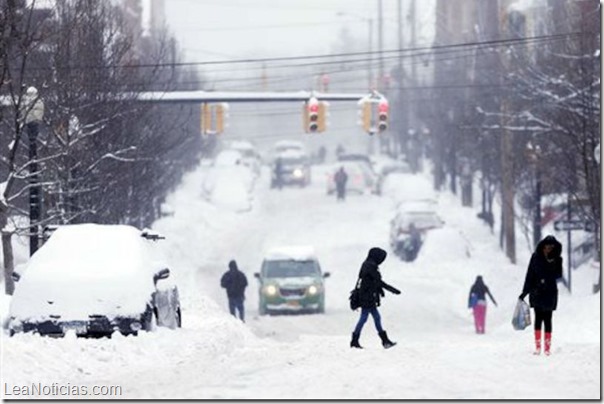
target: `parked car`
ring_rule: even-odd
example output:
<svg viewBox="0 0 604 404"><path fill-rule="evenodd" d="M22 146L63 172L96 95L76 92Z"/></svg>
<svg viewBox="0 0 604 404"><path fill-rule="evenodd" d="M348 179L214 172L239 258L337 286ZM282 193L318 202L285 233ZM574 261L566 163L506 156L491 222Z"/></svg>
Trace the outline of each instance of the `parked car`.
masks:
<svg viewBox="0 0 604 404"><path fill-rule="evenodd" d="M252 207L253 196L252 192L255 184L256 178L251 168L243 164L241 152L233 149L228 149L220 152L215 158L211 166L208 168L201 185L202 190L201 194L203 198L216 206L239 212L249 211Z"/></svg>
<svg viewBox="0 0 604 404"><path fill-rule="evenodd" d="M444 223L437 213L431 210L422 211L402 208L397 213L390 223L390 243L391 247L396 254L407 261L413 260L419 251L424 240L425 234L428 230L434 229L442 227ZM415 231L419 232L419 242L416 241L412 232L411 225L415 226Z"/></svg>
<svg viewBox="0 0 604 404"><path fill-rule="evenodd" d="M262 162L261 158L258 152L252 143L248 141L238 140L240 141L233 141L228 145L228 149L235 150L241 154L240 163L250 168L257 177L260 173L260 169Z"/></svg>
<svg viewBox="0 0 604 404"><path fill-rule="evenodd" d="M9 309L9 333L31 332L49 336L62 336L72 329L79 336L110 336L114 331L136 335L140 330L153 331L158 325L176 329L182 325L182 318L178 290L169 267L159 251L160 235L147 230L141 231L131 226L119 225L79 224L60 226L54 231L48 240L30 259L25 270L20 271Z"/></svg>
<svg viewBox="0 0 604 404"><path fill-rule="evenodd" d="M343 161L333 165L327 174L327 194L330 195L336 191L335 178L335 174L342 166L349 177L346 183L346 191L347 193L351 192L359 194L374 193L376 190L376 184L374 175L367 168L363 163L356 161Z"/></svg>
<svg viewBox="0 0 604 404"><path fill-rule="evenodd" d="M291 246L272 249L265 255L260 272L253 274L259 281L259 314L292 313L302 313L306 312L325 313L325 290L324 279L330 276L329 272L323 273L317 257L313 248L304 246Z"/></svg>
<svg viewBox="0 0 604 404"><path fill-rule="evenodd" d="M297 185L305 187L311 183L311 173L310 162L307 155L298 151L292 150L287 150L278 154L277 158L281 160L281 168L282 172L281 177L282 185ZM277 160L275 160L271 167L271 189L277 186L276 168Z"/></svg>

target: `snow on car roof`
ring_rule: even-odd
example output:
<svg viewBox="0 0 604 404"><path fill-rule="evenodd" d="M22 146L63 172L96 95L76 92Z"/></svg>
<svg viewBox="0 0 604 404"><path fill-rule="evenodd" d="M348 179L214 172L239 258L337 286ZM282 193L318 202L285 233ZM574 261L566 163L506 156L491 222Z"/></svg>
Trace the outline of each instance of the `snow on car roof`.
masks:
<svg viewBox="0 0 604 404"><path fill-rule="evenodd" d="M236 140L238 141L232 141L229 145L230 149L241 150L254 150L255 148L252 143L248 142L250 141Z"/></svg>
<svg viewBox="0 0 604 404"><path fill-rule="evenodd" d="M264 260L276 260L291 259L300 261L305 260L309 260L316 259L316 254L314 248L311 246L283 246L279 247L274 247L269 249L265 255Z"/></svg>
<svg viewBox="0 0 604 404"><path fill-rule="evenodd" d="M11 304L11 314L19 318L27 318L47 314L51 310L64 318L81 318L99 311L103 312L140 313L154 290L153 279L154 272L167 267L155 250L150 248L151 243L156 243L142 238L140 230L128 225L77 224L62 226L55 230L50 238L31 258L27 265L27 269L18 283ZM48 302L54 302L53 306L48 306Z"/></svg>
<svg viewBox="0 0 604 404"><path fill-rule="evenodd" d="M306 153L300 150L298 150L288 149L278 153L277 157L288 158L299 158L306 157Z"/></svg>
<svg viewBox="0 0 604 404"><path fill-rule="evenodd" d="M215 158L214 161L214 166L230 166L238 164L238 161L243 157L240 151L233 149L222 150Z"/></svg>

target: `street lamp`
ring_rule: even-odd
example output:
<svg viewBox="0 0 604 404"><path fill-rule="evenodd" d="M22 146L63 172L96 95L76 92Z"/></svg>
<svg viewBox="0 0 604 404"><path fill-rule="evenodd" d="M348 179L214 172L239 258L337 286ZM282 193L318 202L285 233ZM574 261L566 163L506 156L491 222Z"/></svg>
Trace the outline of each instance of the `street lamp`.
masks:
<svg viewBox="0 0 604 404"><path fill-rule="evenodd" d="M38 225L40 218L40 196L39 179L37 159L37 136L39 132L39 123L42 121L44 113L44 105L38 94L36 87L29 87L26 92L24 99L26 108L25 121L29 142L29 181L30 185L29 192L30 224L30 257L37 251L39 242L39 236Z"/></svg>
<svg viewBox="0 0 604 404"><path fill-rule="evenodd" d="M372 70L372 53L373 45L372 47L373 39L373 19L371 18L361 16L353 13L345 12L339 12L335 15L340 16L348 16L356 18L366 22L368 25L368 48L367 61L368 83L368 89L372 89L373 85L372 84L373 75Z"/></svg>

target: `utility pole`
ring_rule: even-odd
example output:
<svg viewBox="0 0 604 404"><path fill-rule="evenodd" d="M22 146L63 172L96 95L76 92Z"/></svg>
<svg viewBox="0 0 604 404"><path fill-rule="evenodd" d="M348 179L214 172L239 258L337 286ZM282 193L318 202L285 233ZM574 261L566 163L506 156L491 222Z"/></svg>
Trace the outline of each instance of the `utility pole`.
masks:
<svg viewBox="0 0 604 404"><path fill-rule="evenodd" d="M398 0L397 5L398 40L399 55L398 60L398 71L399 75L398 80L398 108L399 112L396 119L399 123L397 126L397 133L395 147L395 155L397 156L401 153L406 153L406 147L405 124L406 117L403 111L408 111L404 103L403 92L403 80L404 76L402 62L402 50L404 46L403 35L403 21L402 0Z"/></svg>
<svg viewBox="0 0 604 404"><path fill-rule="evenodd" d="M382 93L383 91L384 64L383 57L383 4L382 0L378 0L378 59L378 69L377 88L378 92Z"/></svg>

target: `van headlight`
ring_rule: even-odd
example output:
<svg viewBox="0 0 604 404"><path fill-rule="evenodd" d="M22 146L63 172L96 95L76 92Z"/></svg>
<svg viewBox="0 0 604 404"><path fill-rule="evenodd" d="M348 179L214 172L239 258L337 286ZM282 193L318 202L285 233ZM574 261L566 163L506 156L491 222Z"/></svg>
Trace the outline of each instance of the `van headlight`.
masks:
<svg viewBox="0 0 604 404"><path fill-rule="evenodd" d="M293 172L293 176L299 178L303 176L303 173L301 169L295 169Z"/></svg>
<svg viewBox="0 0 604 404"><path fill-rule="evenodd" d="M319 293L319 288L317 286L313 285L311 285L308 289L308 294L311 295L317 295L315 294Z"/></svg>
<svg viewBox="0 0 604 404"><path fill-rule="evenodd" d="M269 285L265 287L265 294L269 296L273 296L277 294L277 287L274 285Z"/></svg>

